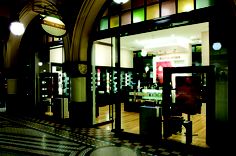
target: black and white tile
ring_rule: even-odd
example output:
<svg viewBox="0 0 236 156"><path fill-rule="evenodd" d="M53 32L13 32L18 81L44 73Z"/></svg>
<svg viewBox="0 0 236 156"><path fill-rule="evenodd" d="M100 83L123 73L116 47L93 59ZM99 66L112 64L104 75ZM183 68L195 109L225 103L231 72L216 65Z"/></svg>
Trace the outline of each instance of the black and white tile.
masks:
<svg viewBox="0 0 236 156"><path fill-rule="evenodd" d="M58 155L69 156L108 156L112 154L112 156L120 155L120 154L124 155L137 156L150 156L154 155L163 156L198 156L202 155L206 156L208 153L197 152L196 154L196 150L187 150L183 148L178 148L170 146L164 146L157 144L149 144L146 142L141 142L135 139L126 138L117 136L114 132L108 131L103 129L91 128L72 128L67 125L34 118L24 117L19 118L9 116L5 114L0 114L0 156L4 155L8 156L37 155L60 156Z"/></svg>

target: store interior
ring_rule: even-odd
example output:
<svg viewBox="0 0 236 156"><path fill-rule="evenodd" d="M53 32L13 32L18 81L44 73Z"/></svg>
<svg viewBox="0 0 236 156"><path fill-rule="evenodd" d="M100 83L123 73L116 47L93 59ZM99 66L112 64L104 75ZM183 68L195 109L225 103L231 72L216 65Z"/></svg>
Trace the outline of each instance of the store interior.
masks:
<svg viewBox="0 0 236 156"><path fill-rule="evenodd" d="M181 26L139 34L121 37L120 40L120 82L121 92L125 91L121 105L121 127L124 132L139 134L141 133L140 124L140 106L147 104L151 106L162 106L162 100L163 68L168 67L199 66L205 66L209 65L209 27L208 22L196 24ZM113 66L114 60L112 52L112 38L106 38L94 42L93 58L93 75L94 81L92 81L93 85L96 89L94 99L95 110L94 121L95 124L106 123L101 125L100 128L111 130L114 117L114 100L109 96L111 92L115 92L116 91L114 86L117 85L114 80L116 73ZM193 139L192 144L200 146L206 147L206 108L205 103L202 101L200 112L190 116L186 113L182 113L182 117L187 120L191 120L193 124L192 127ZM179 141L184 142L186 141L185 130L184 126L182 126L180 131L168 138ZM176 88L176 77L187 76L192 76L188 73L172 74L172 87ZM175 101L175 94L173 94L173 101Z"/></svg>
<svg viewBox="0 0 236 156"><path fill-rule="evenodd" d="M116 68L117 55L114 51L114 38L108 38L95 41L93 47L92 56L91 89L93 97L93 124L111 131L114 127L114 123L116 115L115 104L116 103L115 96L118 91L118 87L120 87L121 107L121 128L124 132L141 135L142 132L140 114L141 106L155 106L162 107L163 71L164 67L204 66L209 64L209 30L208 22L202 23L170 28L151 32L120 37L120 67ZM40 60L36 60L39 75L38 79L40 94L40 100L43 105L40 109L48 116L66 119L70 118L68 106L70 94L70 79L63 71L62 64L64 61L64 50L61 44L55 46L51 46L49 50L50 54L48 60L51 63L45 63ZM189 117L185 112L181 114L182 119L192 121L193 143L195 145L206 147L206 104L202 102L200 111ZM179 131L167 138L183 142L186 142L186 128L182 125ZM192 76L188 73L172 74L172 87L176 88L176 78L183 76ZM120 83L118 86L118 73L117 69L119 69L120 75ZM55 93L49 88L58 88L58 91ZM52 111L52 102L54 106L57 111ZM62 40L59 38L54 38L58 43ZM175 100L175 94L173 91L173 103ZM47 38L50 41L54 39Z"/></svg>

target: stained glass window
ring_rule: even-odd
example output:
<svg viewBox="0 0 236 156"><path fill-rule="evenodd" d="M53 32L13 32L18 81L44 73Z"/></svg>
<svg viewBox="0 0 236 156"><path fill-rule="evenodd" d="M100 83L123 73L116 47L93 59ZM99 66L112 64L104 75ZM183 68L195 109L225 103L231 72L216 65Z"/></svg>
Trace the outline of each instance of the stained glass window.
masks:
<svg viewBox="0 0 236 156"><path fill-rule="evenodd" d="M214 5L214 0L196 0L196 9L198 9L208 7Z"/></svg>
<svg viewBox="0 0 236 156"><path fill-rule="evenodd" d="M118 15L116 16L112 16L110 19L110 28L118 27L119 25L119 16Z"/></svg>
<svg viewBox="0 0 236 156"><path fill-rule="evenodd" d="M194 0L178 0L178 13L192 11L190 10L194 10Z"/></svg>
<svg viewBox="0 0 236 156"><path fill-rule="evenodd" d="M176 13L176 7L175 0L167 0L169 1L165 1L161 3L161 15L162 17L165 16L171 15Z"/></svg>
<svg viewBox="0 0 236 156"><path fill-rule="evenodd" d="M100 30L103 30L108 29L108 18L107 17L103 17L100 22Z"/></svg>
<svg viewBox="0 0 236 156"><path fill-rule="evenodd" d="M141 9L137 9L133 10L133 23L135 23L139 22L144 21L144 8L139 8Z"/></svg>
<svg viewBox="0 0 236 156"><path fill-rule="evenodd" d="M123 13L121 16L121 25L124 25L131 24L131 12L130 11Z"/></svg>
<svg viewBox="0 0 236 156"><path fill-rule="evenodd" d="M159 4L153 4L155 5L147 6L147 20L154 19L155 18L159 18L160 16L159 10L160 12L159 8Z"/></svg>

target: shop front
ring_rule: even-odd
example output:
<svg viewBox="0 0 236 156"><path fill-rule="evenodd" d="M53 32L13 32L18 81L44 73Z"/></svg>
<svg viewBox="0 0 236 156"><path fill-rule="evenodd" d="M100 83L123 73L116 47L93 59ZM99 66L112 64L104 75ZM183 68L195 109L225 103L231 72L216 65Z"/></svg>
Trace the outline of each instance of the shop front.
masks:
<svg viewBox="0 0 236 156"><path fill-rule="evenodd" d="M213 129L208 127L214 127L212 124L217 116L214 111L220 104L215 103L215 84L208 82L215 82L215 77L209 75L216 69L227 67L227 61L223 60L215 67L216 59L212 54L218 51L211 48L211 46L216 41L215 34L212 29L215 20L209 12L214 10L214 1L209 1L203 4L202 1L194 1L192 10L186 11L181 7L188 3L178 1L178 6L176 1L169 1L153 3L146 2L138 6L133 2L121 5L120 15L115 16L111 9L105 12L99 26L100 31L95 32L97 39L94 43L94 47L99 45L101 48L93 48L93 52L102 63L99 65L93 64L95 68L106 68L104 62L111 60L120 65L116 70L128 72L123 75L119 74L111 79L99 78L93 84L95 90L102 88L99 81L104 81L109 86L102 90L108 94L117 94L124 93L118 104L123 108L120 110L112 109L114 122L107 126L101 127L113 130L117 129L114 125L116 120L122 121L119 126L124 132L143 135L143 129L147 129L142 126L144 119L143 107L152 107L162 113L154 113L154 116L162 114L161 119L157 121L162 123L163 128L160 135L165 139L175 140L200 146L207 147L211 144ZM169 123L165 115L174 110L174 106L180 103L182 110L188 111L176 111ZM180 79L193 79L194 85L189 87L186 82L187 90L182 89L186 87L179 87L181 83ZM159 13L155 19L150 20L150 7L159 9ZM177 10L165 16L165 7L175 6ZM99 97L98 100L104 99L109 101L109 103L115 107L118 103L113 99ZM191 94L193 98L183 98L184 100L179 100L180 93L186 94ZM119 33L119 45L112 41L112 35L117 36ZM169 75L164 73L169 69L177 70ZM185 103L190 103L196 107L187 108L189 105L182 107ZM100 70L94 70L94 75L100 75ZM120 46L116 52L112 47L114 46ZM139 17L140 21L135 21L135 16ZM131 16L130 23L123 23L128 21ZM114 86L118 89L113 92ZM202 133L196 130L201 128ZM116 6L112 4L110 9ZM100 97L99 93L94 95ZM140 16L143 11L143 18ZM106 50L107 54L102 55ZM173 110L168 108L173 106ZM142 11L141 7L146 8ZM222 52L221 55L227 54ZM121 22L116 23L117 20ZM197 81L194 81L196 77ZM96 106L96 100L94 102Z"/></svg>

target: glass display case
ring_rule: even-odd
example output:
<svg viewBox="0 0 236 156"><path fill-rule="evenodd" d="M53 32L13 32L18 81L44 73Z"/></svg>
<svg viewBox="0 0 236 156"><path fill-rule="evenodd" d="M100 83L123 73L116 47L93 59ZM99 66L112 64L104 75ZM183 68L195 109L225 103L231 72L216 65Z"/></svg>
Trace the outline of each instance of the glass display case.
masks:
<svg viewBox="0 0 236 156"><path fill-rule="evenodd" d="M141 106L145 106L143 105L152 106L157 106L161 105L162 101L162 90L152 89L143 89L139 92L137 92L134 90L133 92L129 92L128 99L125 103L124 108L125 111L130 111L139 112L140 105Z"/></svg>

